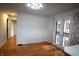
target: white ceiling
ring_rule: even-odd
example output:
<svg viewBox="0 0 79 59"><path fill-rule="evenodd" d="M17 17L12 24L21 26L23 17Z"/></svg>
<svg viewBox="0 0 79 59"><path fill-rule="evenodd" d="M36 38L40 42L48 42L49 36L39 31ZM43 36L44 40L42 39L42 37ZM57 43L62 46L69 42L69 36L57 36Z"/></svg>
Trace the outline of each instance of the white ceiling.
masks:
<svg viewBox="0 0 79 59"><path fill-rule="evenodd" d="M47 16L51 16L61 13L74 9L79 7L79 4L75 3L76 4L66 3L43 3L43 7L44 6L42 9L36 10L31 9L26 6L26 3L7 3L9 4L5 3L7 4L3 3L5 4L0 4L0 10L1 10L9 14L10 13L15 13L15 15L17 11L20 12L33 14L38 15Z"/></svg>

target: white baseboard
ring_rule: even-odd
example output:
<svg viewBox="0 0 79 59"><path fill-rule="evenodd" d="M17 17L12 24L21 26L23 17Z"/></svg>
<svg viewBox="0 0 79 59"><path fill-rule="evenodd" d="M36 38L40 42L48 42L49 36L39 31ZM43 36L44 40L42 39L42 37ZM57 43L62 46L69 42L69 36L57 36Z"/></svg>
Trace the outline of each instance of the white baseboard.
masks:
<svg viewBox="0 0 79 59"><path fill-rule="evenodd" d="M9 38L14 37L16 35L12 36L7 37Z"/></svg>
<svg viewBox="0 0 79 59"><path fill-rule="evenodd" d="M12 36L7 37L10 38L14 36Z"/></svg>
<svg viewBox="0 0 79 59"><path fill-rule="evenodd" d="M3 40L5 41L1 44L0 43L0 47L1 47L5 44L7 40Z"/></svg>

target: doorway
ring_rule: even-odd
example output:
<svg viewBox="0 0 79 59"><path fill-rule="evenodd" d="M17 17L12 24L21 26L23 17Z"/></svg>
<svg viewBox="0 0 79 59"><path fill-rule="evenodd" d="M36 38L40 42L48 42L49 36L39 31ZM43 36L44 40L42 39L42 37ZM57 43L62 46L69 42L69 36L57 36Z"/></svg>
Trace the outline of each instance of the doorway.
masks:
<svg viewBox="0 0 79 59"><path fill-rule="evenodd" d="M7 47L10 49L15 49L16 47L16 20L7 19L7 43L8 43Z"/></svg>
<svg viewBox="0 0 79 59"><path fill-rule="evenodd" d="M16 35L16 20L7 19L7 39Z"/></svg>

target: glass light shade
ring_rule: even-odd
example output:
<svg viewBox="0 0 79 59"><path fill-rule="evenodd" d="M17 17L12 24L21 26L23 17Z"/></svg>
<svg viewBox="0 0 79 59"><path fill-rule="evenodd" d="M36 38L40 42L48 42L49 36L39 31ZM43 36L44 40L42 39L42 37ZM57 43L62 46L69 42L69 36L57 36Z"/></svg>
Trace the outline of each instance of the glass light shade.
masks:
<svg viewBox="0 0 79 59"><path fill-rule="evenodd" d="M28 3L27 6L33 9L38 9L43 8L43 5L40 3Z"/></svg>

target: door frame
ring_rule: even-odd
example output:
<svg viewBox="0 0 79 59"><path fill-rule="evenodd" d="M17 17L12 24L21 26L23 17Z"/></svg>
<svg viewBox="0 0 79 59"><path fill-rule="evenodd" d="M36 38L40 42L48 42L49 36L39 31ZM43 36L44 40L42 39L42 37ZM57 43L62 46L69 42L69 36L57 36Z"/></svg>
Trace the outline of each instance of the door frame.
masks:
<svg viewBox="0 0 79 59"><path fill-rule="evenodd" d="M7 23L6 28L7 30L6 29L7 33L7 40L8 38L8 19L7 17Z"/></svg>

